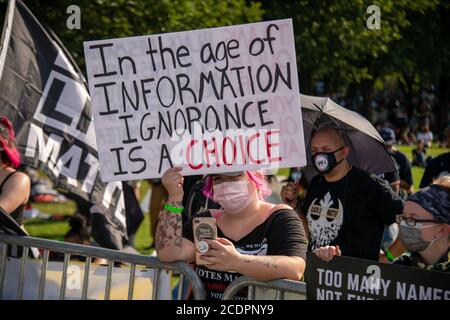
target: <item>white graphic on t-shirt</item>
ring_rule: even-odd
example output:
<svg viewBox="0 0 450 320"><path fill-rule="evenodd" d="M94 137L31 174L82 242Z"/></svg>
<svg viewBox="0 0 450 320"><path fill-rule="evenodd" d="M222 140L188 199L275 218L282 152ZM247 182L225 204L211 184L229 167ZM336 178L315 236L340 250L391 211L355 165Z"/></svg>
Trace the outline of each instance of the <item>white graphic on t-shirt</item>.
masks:
<svg viewBox="0 0 450 320"><path fill-rule="evenodd" d="M317 198L313 200L308 210L307 217L308 224L311 237L311 249L314 250L319 247L326 246L336 238L343 221L343 207L339 198L338 201L338 208L334 208L332 207L334 203L329 192L320 200L319 204L316 204Z"/></svg>
<svg viewBox="0 0 450 320"><path fill-rule="evenodd" d="M267 251L268 247L267 243L265 243L255 250L249 250L247 247L246 249L240 248L236 248L237 251L242 254L253 255L263 256L267 255Z"/></svg>

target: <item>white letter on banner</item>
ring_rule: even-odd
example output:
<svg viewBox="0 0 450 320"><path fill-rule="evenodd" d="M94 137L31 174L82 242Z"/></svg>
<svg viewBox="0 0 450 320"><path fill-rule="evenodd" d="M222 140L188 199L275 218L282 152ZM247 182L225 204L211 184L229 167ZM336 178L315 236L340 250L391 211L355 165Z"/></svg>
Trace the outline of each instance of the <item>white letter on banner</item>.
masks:
<svg viewBox="0 0 450 320"><path fill-rule="evenodd" d="M375 5L371 5L367 7L366 13L371 15L367 18L366 23L367 28L371 30L379 30L381 27L381 11L379 6Z"/></svg>
<svg viewBox="0 0 450 320"><path fill-rule="evenodd" d="M371 291L376 290L378 291L380 288L381 270L379 266L377 265L371 265L367 267L366 273L371 274L371 275L368 279L369 284L369 288Z"/></svg>
<svg viewBox="0 0 450 320"><path fill-rule="evenodd" d="M69 5L71 6L67 7L66 13L71 15L67 18L66 23L67 28L70 30L77 29L77 30L81 29L81 12L80 7L76 5Z"/></svg>

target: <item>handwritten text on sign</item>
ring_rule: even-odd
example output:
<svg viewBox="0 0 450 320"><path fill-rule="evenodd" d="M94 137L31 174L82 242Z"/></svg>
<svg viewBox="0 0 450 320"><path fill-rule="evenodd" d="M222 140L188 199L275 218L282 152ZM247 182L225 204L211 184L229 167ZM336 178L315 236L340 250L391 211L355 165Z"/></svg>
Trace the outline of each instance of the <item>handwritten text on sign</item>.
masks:
<svg viewBox="0 0 450 320"><path fill-rule="evenodd" d="M292 24L291 19L167 34L85 42L84 46L102 176L103 181L124 180L160 177L168 167L184 166L183 174L198 174L234 171L248 169L302 166L306 163L301 113L298 97L299 92Z"/></svg>

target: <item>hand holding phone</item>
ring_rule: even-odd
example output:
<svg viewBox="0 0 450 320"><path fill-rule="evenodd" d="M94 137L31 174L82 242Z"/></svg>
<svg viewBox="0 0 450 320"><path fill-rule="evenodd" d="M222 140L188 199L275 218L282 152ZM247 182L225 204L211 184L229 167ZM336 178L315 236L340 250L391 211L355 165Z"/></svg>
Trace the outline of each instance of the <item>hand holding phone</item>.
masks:
<svg viewBox="0 0 450 320"><path fill-rule="evenodd" d="M211 217L198 217L193 219L194 244L196 249L196 265L205 265L208 263L200 258L200 255L207 253L209 249L209 244L204 240L215 240L217 237L217 227L215 218Z"/></svg>

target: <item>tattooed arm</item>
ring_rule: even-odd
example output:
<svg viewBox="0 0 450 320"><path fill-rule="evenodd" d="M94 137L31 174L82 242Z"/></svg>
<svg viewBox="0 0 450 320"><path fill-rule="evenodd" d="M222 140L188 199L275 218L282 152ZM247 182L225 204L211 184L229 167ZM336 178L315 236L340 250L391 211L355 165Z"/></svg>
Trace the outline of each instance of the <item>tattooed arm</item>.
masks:
<svg viewBox="0 0 450 320"><path fill-rule="evenodd" d="M243 255L241 264L236 271L244 275L250 276L260 281L265 281L283 278L293 280L300 281L305 270L305 262L301 257L279 256L265 256Z"/></svg>
<svg viewBox="0 0 450 320"><path fill-rule="evenodd" d="M202 255L202 259L208 262L208 268L211 269L225 271L235 271L244 275L250 276L259 281L266 281L281 278L295 280L299 281L302 277L305 270L306 263L301 257L281 256L263 256L247 255L239 253L231 242L224 238L217 238L217 240L207 240L210 248L207 254Z"/></svg>
<svg viewBox="0 0 450 320"><path fill-rule="evenodd" d="M194 244L189 240L182 237L182 215L179 213L174 213L164 209L160 213L156 234L156 249L160 260L164 262L182 261L187 262L191 262L195 260L195 253ZM176 207L181 207L181 203L183 196L183 190L182 186L183 182L183 178L180 173L181 169L179 168L171 168L165 172L162 178L162 181L168 192L169 196L168 203Z"/></svg>

